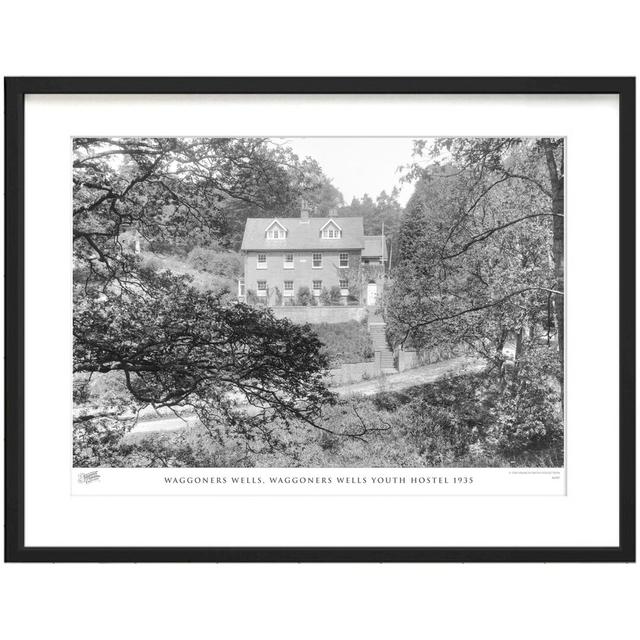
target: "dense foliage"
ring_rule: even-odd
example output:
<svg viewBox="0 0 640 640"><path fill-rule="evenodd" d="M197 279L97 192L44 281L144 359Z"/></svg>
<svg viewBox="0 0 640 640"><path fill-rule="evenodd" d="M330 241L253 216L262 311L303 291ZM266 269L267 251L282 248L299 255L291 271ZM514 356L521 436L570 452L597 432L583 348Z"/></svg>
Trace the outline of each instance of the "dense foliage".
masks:
<svg viewBox="0 0 640 640"><path fill-rule="evenodd" d="M562 360L563 300L563 254L556 237L564 219L552 194L553 189L546 149L551 146L555 167L561 166L562 141L532 141L516 139L457 139L439 141L431 150L432 159L445 153L448 163L444 165L415 166L411 175L418 177L419 182L403 218L400 234L400 261L393 274L394 284L388 290L388 316L393 343L424 348L444 342L469 344L501 370L505 360L505 346L508 340L515 343L516 368L528 348L544 343Z"/></svg>
<svg viewBox="0 0 640 640"><path fill-rule="evenodd" d="M116 448L118 466L255 467L493 467L534 467L563 466L563 425L554 407L558 397L558 387L549 379L534 383L525 390L511 384L502 389L494 379L481 374L470 374L411 389L408 393L381 392L372 398L346 398L324 411L321 423L328 431L307 428L301 424L295 429L280 423L274 429L272 446L247 448L240 439L225 435L213 441L202 427L192 426L175 433L129 435ZM331 431L352 436L334 435Z"/></svg>
<svg viewBox="0 0 640 640"><path fill-rule="evenodd" d="M238 256L232 251L235 225L243 226L242 216L259 209L266 214L297 208L300 196L313 198L327 182L314 160L300 160L288 149L263 139L167 138L78 139L74 140L74 371L76 375L76 464L84 464L104 440L121 431L123 419L128 427L144 405L194 411L206 429L233 432L249 443L270 441L269 426L275 418L286 423L294 418L313 426L322 405L333 402L323 378L327 363L316 336L284 320L277 320L267 311L235 303L231 294L241 267ZM105 373L118 377L115 409L88 402L82 387Z"/></svg>
<svg viewBox="0 0 640 640"><path fill-rule="evenodd" d="M418 179L416 190L406 209L400 231L400 260L393 274L393 287L388 287L386 305L390 340L398 346L425 349L443 345L467 345L490 363L481 377L484 391L475 396L475 402L491 419L488 435L506 451L527 451L561 435L562 419L564 307L564 263L563 140L475 139L439 139L428 150L423 140L416 143L416 157L428 156L428 165L418 162L412 167L409 177Z"/></svg>

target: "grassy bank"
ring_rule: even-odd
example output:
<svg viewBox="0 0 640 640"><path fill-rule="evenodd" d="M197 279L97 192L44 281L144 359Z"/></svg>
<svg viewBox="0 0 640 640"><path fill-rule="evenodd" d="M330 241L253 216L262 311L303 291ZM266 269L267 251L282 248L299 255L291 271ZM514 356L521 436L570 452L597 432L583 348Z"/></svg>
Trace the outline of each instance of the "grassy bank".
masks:
<svg viewBox="0 0 640 640"><path fill-rule="evenodd" d="M336 368L340 365L374 360L373 345L365 322L354 321L332 324L327 323L311 324L310 326L324 345L323 352L328 356L331 368Z"/></svg>

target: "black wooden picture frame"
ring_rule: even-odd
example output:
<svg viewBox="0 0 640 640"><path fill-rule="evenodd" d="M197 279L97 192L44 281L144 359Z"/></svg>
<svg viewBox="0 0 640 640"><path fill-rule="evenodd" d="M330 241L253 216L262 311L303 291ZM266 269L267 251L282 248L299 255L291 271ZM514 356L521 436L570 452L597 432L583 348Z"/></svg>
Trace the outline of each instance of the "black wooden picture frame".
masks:
<svg viewBox="0 0 640 640"><path fill-rule="evenodd" d="M635 152L635 79L627 77L458 77L452 78L404 77L254 77L26 77L5 79L5 490L5 561L14 562L635 562ZM24 439L24 310L25 97L29 94L525 94L614 94L619 97L620 275L620 353L619 486L619 545L610 547L172 547L26 547L24 537L25 502L24 485L25 444Z"/></svg>

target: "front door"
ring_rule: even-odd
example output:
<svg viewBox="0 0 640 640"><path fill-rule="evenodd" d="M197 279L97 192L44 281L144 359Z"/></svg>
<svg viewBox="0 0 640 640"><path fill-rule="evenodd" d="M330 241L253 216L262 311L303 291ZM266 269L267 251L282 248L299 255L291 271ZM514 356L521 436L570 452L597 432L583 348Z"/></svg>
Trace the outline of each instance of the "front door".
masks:
<svg viewBox="0 0 640 640"><path fill-rule="evenodd" d="M377 299L377 287L376 283L368 283L367 290L367 306L375 306Z"/></svg>

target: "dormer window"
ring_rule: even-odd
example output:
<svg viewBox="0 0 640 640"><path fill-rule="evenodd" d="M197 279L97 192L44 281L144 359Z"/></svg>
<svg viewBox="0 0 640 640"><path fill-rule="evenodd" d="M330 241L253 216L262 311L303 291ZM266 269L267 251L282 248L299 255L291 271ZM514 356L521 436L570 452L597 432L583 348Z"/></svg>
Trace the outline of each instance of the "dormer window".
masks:
<svg viewBox="0 0 640 640"><path fill-rule="evenodd" d="M323 230L322 237L324 238L333 239L337 239L341 237L341 230L336 229L332 228L328 228L328 229Z"/></svg>
<svg viewBox="0 0 640 640"><path fill-rule="evenodd" d="M338 239L342 237L342 229L334 220L330 220L320 229L321 233L321 237L324 239Z"/></svg>
<svg viewBox="0 0 640 640"><path fill-rule="evenodd" d="M265 229L265 237L268 239L273 239L277 240L282 239L286 239L288 231L279 221L274 219Z"/></svg>

